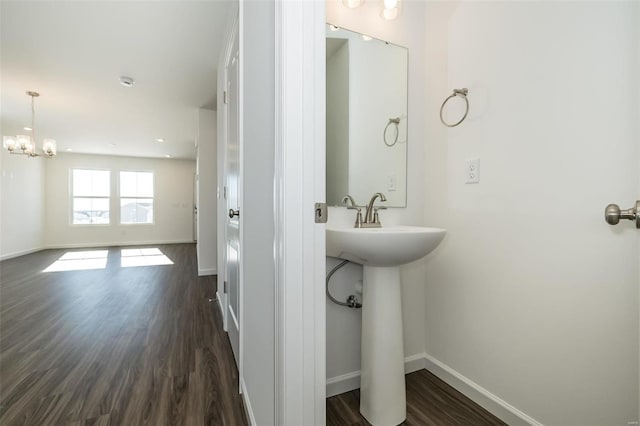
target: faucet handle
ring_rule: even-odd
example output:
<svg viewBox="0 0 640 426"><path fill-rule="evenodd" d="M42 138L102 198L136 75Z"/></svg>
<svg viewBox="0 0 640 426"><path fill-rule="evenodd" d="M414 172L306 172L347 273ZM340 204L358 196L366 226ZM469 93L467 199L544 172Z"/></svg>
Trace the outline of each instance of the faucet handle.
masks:
<svg viewBox="0 0 640 426"><path fill-rule="evenodd" d="M362 228L363 224L362 213L360 208L357 208L357 212L356 219L354 226L356 228Z"/></svg>
<svg viewBox="0 0 640 426"><path fill-rule="evenodd" d="M380 210L386 210L387 208L388 207L381 206L378 206L374 207L374 212L373 223L382 225L381 224L378 212Z"/></svg>
<svg viewBox="0 0 640 426"><path fill-rule="evenodd" d="M347 209L354 209L360 212L362 206L358 206L352 196L348 195L343 196L342 203L346 205ZM348 204L350 203L351 205Z"/></svg>

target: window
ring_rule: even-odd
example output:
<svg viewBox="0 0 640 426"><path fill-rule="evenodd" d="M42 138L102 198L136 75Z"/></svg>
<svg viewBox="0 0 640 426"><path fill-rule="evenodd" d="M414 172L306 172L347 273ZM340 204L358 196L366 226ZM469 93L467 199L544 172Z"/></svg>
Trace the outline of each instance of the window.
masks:
<svg viewBox="0 0 640 426"><path fill-rule="evenodd" d="M106 170L98 170L72 169L72 193L73 199L72 204L72 224L110 224L110 171Z"/></svg>
<svg viewBox="0 0 640 426"><path fill-rule="evenodd" d="M153 203L154 185L153 172L142 172L120 171L120 224L149 224L153 223Z"/></svg>

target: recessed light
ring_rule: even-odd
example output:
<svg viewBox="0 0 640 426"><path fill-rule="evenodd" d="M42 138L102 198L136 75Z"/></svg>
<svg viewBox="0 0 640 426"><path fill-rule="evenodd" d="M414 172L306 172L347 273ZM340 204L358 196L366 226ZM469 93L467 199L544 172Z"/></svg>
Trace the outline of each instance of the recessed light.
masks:
<svg viewBox="0 0 640 426"><path fill-rule="evenodd" d="M120 84L125 87L131 87L135 84L135 80L133 78L125 76L122 76L118 79L120 80Z"/></svg>
<svg viewBox="0 0 640 426"><path fill-rule="evenodd" d="M165 142L165 139L163 138L156 138L155 140L158 142L163 143L161 142Z"/></svg>
<svg viewBox="0 0 640 426"><path fill-rule="evenodd" d="M29 127L26 126L22 128L26 131L32 131L32 129L33 128Z"/></svg>
<svg viewBox="0 0 640 426"><path fill-rule="evenodd" d="M167 158L171 158L172 156L168 154L164 156Z"/></svg>

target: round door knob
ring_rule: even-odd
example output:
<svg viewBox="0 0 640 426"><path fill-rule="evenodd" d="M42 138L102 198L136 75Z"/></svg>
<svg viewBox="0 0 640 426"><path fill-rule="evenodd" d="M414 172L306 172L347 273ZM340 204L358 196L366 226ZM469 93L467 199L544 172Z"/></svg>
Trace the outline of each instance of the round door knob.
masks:
<svg viewBox="0 0 640 426"><path fill-rule="evenodd" d="M631 220L636 222L636 228L640 229L640 200L637 200L634 207L624 210L620 209L618 205L613 204L608 205L605 210L605 221L611 225L615 225L619 223L620 219L626 219Z"/></svg>
<svg viewBox="0 0 640 426"><path fill-rule="evenodd" d="M619 223L621 214L621 211L619 206L615 204L611 204L606 207L605 212L605 219L607 223L611 225L615 225Z"/></svg>
<svg viewBox="0 0 640 426"><path fill-rule="evenodd" d="M234 216L238 216L238 218L240 214L239 210L237 210L229 209L229 218L233 218Z"/></svg>

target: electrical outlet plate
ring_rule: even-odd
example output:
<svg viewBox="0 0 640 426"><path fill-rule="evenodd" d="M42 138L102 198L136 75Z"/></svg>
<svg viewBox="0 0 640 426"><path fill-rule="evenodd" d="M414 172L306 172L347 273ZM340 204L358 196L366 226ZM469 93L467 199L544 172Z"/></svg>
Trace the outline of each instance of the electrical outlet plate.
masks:
<svg viewBox="0 0 640 426"><path fill-rule="evenodd" d="M479 183L480 179L479 172L479 158L472 158L466 160L465 165L465 183L468 184Z"/></svg>

